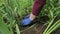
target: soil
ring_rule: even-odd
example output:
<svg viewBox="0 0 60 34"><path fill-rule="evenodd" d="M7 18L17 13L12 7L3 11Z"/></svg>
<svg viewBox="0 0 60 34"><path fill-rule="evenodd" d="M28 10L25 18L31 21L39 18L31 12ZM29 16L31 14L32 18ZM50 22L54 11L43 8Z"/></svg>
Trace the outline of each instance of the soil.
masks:
<svg viewBox="0 0 60 34"><path fill-rule="evenodd" d="M45 27L44 27L40 24L36 24L35 26L23 32L20 33L23 34L42 34L43 30L44 32ZM27 26L27 28L28 28L28 27Z"/></svg>
<svg viewBox="0 0 60 34"><path fill-rule="evenodd" d="M33 27L23 32L20 33L22 34L43 34L43 32L46 27L41 24L38 24ZM50 34L60 34L60 29L58 29L53 32ZM29 27L25 27L23 28L27 28Z"/></svg>
<svg viewBox="0 0 60 34"><path fill-rule="evenodd" d="M43 34L43 32L45 30L46 26L44 25L40 21L42 21L42 20L40 20L42 18L38 19L38 21L35 21L40 23L35 23L36 25L33 26L33 27L29 28L30 26L22 27L20 28L20 30L25 30L26 29L29 28L28 30L21 32L21 34ZM51 34L60 34L60 28L55 30L54 32L52 32ZM43 18L43 20L46 20ZM44 23L45 21L43 21ZM46 18L46 17L45 17ZM37 20L37 19L36 19ZM48 19L47 20L48 20Z"/></svg>

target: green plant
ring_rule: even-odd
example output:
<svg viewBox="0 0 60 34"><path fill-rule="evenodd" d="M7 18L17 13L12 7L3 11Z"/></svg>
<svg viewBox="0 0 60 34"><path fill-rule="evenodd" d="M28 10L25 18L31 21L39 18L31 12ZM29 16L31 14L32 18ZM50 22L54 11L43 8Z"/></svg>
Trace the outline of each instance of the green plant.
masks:
<svg viewBox="0 0 60 34"><path fill-rule="evenodd" d="M32 26L22 31L20 31L20 29L19 28L20 26L17 25L20 25L20 22L23 19L23 17L32 11L33 2L34 2L34 0L0 0L0 32L1 34L14 34L14 31L15 33L20 34L20 32L23 32L29 29L29 28L32 28L33 26L37 24L32 25ZM41 16L42 17L42 16L48 16L49 17L48 23L47 23L48 25L44 32L43 32L43 34L49 34L54 31L54 30L60 26L60 23L59 24L60 20L59 20L53 24L54 21L57 16L60 16L60 0L46 0L46 5L43 8L40 14L39 15L38 17L40 17ZM5 28L4 26L6 26ZM53 24L53 25L52 24ZM3 28L3 29L2 29ZM49 32L49 33L48 33Z"/></svg>
<svg viewBox="0 0 60 34"><path fill-rule="evenodd" d="M57 22L53 24L54 21L57 16L60 16L59 14L60 14L60 10L59 10L60 9L60 6L58 5L59 3L58 2L59 0L52 0L50 1L51 3L49 3L51 7L48 8L48 10L49 12L48 12L48 17L51 19L49 20L47 28L45 29L45 31L43 32L43 34L49 34L52 32L57 28L57 29L59 24L56 23L59 23L59 22ZM54 25L56 25L56 27ZM54 28L52 28L53 26ZM53 2L53 1L55 1ZM47 3L48 3L48 2ZM55 3L56 3L56 4ZM58 4L57 3L58 3ZM53 24L53 25L52 24ZM57 25L56 24L57 24ZM51 30L51 31L50 31Z"/></svg>
<svg viewBox="0 0 60 34"><path fill-rule="evenodd" d="M3 26L7 26L2 29L2 26L0 27L1 29L0 29L0 33L2 31L2 34L6 33L5 34L14 34L15 31L17 34L20 34L20 30L18 25L19 25L21 20L19 20L23 18L23 15L25 15L31 12L32 4L33 4L33 0L30 1L30 0L27 0L25 1L25 0L0 0L0 15L3 20L2 20L1 25L3 25ZM5 30L3 30L3 29L6 28ZM6 31L3 33L3 31ZM4 16L3 18L2 16ZM15 29L13 29L14 27ZM2 22L4 22L2 23ZM9 30L11 30L9 31ZM4 23L4 24L3 24ZM16 28L15 27L16 27Z"/></svg>
<svg viewBox="0 0 60 34"><path fill-rule="evenodd" d="M59 20L54 24L52 25L46 33L46 34L50 34L52 32L60 26L60 20Z"/></svg>
<svg viewBox="0 0 60 34"><path fill-rule="evenodd" d="M4 16L0 16L0 33L3 34L13 34L13 31L12 33L11 28L10 30L6 24L5 22L4 24L3 17L7 14L2 15Z"/></svg>

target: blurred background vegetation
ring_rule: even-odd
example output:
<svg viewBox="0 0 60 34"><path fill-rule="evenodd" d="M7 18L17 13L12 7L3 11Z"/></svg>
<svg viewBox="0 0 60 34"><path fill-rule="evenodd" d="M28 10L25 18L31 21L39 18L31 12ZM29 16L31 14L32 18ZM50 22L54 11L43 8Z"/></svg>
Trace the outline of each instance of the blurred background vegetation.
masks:
<svg viewBox="0 0 60 34"><path fill-rule="evenodd" d="M19 28L20 26L19 25L20 25L20 22L23 19L24 16L26 16L27 14L31 13L32 10L32 7L33 7L33 2L34 2L34 0L0 0L0 34L14 34L14 31L15 33L20 34L20 29ZM46 25L47 25L47 27L43 33L43 34L49 34L54 31L55 29L59 28L60 25L60 19L57 20L57 21L54 21L56 18L57 17L60 16L60 0L46 0L46 5L43 8L40 14L39 14L39 16L38 16L39 18L43 16L48 16L49 17L49 20L48 21L46 21L47 24ZM53 24L53 22L55 23ZM45 24L45 23L44 24ZM53 24L53 25L52 25ZM52 30L51 29L52 29ZM51 30L51 31L50 31Z"/></svg>

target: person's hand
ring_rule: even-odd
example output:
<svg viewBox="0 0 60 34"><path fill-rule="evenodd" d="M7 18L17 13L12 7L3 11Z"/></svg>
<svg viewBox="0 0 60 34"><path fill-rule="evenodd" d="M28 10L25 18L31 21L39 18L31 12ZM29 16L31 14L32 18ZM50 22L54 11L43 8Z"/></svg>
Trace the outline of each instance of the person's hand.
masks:
<svg viewBox="0 0 60 34"><path fill-rule="evenodd" d="M27 16L21 21L21 25L23 26L28 25L30 24L32 20L29 18L31 16L29 15Z"/></svg>

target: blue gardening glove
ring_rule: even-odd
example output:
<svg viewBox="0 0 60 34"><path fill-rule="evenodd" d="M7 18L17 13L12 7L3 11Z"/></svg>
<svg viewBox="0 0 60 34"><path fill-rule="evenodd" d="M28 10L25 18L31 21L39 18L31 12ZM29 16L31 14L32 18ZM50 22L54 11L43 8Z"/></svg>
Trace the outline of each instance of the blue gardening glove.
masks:
<svg viewBox="0 0 60 34"><path fill-rule="evenodd" d="M25 19L30 17L30 15L27 15L25 18Z"/></svg>
<svg viewBox="0 0 60 34"><path fill-rule="evenodd" d="M30 24L32 20L29 18L31 16L29 15L24 18L26 19L23 19L21 23L23 25L21 26L29 25Z"/></svg>

